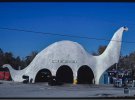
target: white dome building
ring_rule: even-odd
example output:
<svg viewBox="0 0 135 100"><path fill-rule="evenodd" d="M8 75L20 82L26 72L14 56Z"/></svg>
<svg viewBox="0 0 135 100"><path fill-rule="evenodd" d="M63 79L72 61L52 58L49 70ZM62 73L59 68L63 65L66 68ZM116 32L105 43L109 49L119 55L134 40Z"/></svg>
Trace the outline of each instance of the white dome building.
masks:
<svg viewBox="0 0 135 100"><path fill-rule="evenodd" d="M75 42L69 41L63 41L57 42L49 46L36 55L36 56L33 60L25 69L21 70L14 70L11 66L7 64L3 65L3 67L7 67L9 69L12 79L17 82L23 82L23 75L25 75L29 77L29 82L31 81L32 83L40 81L44 81L46 80L45 76L45 72L49 74L48 75L52 76L56 76L58 80L61 80L62 82L73 83L73 80L77 80L78 83L88 83L92 84L94 82L95 84L99 84L99 80L102 74L112 65L116 63L118 63L119 59L120 51L121 47L121 43L123 31L127 30L127 28L125 27L121 27L114 35L112 39L106 49L102 54L98 56L94 56L90 54L79 44Z"/></svg>

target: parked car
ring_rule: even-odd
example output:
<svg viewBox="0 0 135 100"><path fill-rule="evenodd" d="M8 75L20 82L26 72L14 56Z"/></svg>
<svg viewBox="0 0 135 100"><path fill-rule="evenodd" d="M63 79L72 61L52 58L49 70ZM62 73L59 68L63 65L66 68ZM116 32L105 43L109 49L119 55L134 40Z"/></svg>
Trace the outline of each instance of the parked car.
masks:
<svg viewBox="0 0 135 100"><path fill-rule="evenodd" d="M11 76L9 71L5 68L1 68L0 71L0 80L11 80Z"/></svg>
<svg viewBox="0 0 135 100"><path fill-rule="evenodd" d="M114 82L114 87L123 87L122 79L116 79Z"/></svg>

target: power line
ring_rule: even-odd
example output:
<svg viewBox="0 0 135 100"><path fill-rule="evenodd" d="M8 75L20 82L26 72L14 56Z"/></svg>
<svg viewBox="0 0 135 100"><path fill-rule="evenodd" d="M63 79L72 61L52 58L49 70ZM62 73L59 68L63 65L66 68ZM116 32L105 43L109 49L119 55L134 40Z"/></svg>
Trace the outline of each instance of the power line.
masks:
<svg viewBox="0 0 135 100"><path fill-rule="evenodd" d="M111 41L119 42L128 43L135 43L135 41L122 41L112 40L100 38L96 38L88 37L80 36L72 35L62 34L50 33L40 32L28 30L21 29L9 28L4 28L0 27L0 29L6 30L17 31L27 32L36 33L44 34L45 35L46 34L51 35L64 36L68 37L81 38L89 39L98 40Z"/></svg>

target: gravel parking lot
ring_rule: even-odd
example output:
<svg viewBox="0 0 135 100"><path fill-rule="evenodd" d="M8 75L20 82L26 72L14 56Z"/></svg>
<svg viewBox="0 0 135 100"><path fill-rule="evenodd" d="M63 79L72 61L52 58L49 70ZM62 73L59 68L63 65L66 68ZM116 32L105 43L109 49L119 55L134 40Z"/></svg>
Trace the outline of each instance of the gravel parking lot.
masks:
<svg viewBox="0 0 135 100"><path fill-rule="evenodd" d="M130 87L129 90L130 90L129 94L124 94L124 88L118 88L114 87L111 85L79 85L80 84L75 85L71 84L67 84L60 86L48 86L48 84L46 83L27 84L20 83L9 81L0 81L0 97L3 98L21 97L43 97L47 98L49 97L53 98L62 97L66 97L70 98L75 97L113 97L130 96L134 96L135 94L135 87Z"/></svg>

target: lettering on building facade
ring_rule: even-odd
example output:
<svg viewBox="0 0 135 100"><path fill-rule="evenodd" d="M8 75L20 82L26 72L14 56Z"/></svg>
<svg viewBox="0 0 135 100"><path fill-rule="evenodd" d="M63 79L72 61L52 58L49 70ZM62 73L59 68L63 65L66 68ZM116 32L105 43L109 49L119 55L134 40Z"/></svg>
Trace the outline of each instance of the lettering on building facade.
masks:
<svg viewBox="0 0 135 100"><path fill-rule="evenodd" d="M77 61L75 60L52 60L52 63L77 63Z"/></svg>

